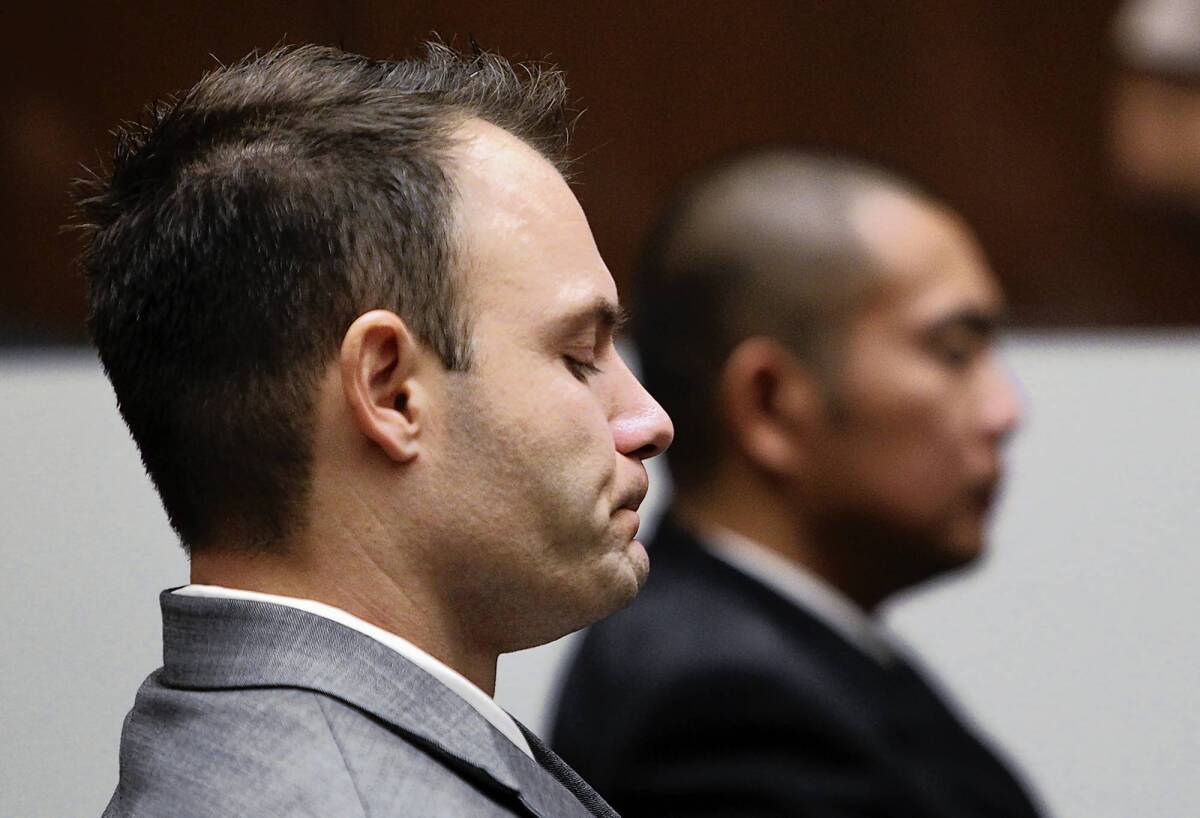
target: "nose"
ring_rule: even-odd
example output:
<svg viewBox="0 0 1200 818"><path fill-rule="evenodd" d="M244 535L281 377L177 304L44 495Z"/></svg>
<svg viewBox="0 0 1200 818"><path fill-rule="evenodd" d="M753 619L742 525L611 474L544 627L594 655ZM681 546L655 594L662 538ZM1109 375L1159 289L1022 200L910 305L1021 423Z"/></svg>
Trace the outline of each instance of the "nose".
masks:
<svg viewBox="0 0 1200 818"><path fill-rule="evenodd" d="M618 411L614 414L611 424L616 450L622 454L642 461L661 454L669 447L674 435L673 425L668 415L626 367L621 399L618 403Z"/></svg>
<svg viewBox="0 0 1200 818"><path fill-rule="evenodd" d="M984 409L984 421L985 431L989 438L1002 442L1011 436L1021 424L1024 414L1024 400L1019 386L1013 374L1000 361L994 361L989 373L989 384L985 394Z"/></svg>

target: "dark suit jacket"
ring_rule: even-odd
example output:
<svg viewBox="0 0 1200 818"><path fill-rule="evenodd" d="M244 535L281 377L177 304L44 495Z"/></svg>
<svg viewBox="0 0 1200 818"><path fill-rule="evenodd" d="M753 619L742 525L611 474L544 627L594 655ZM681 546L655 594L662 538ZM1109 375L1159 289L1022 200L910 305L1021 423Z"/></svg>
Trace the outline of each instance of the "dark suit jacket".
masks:
<svg viewBox="0 0 1200 818"><path fill-rule="evenodd" d="M631 607L590 628L570 667L559 704L551 745L627 818L687 816L895 816L899 818L1029 817L1038 813L1018 781L905 660L885 668L796 605L704 551L694 538L666 517L650 549L652 568L648 584Z"/></svg>
<svg viewBox="0 0 1200 818"><path fill-rule="evenodd" d="M356 631L302 610L261 602L181 596L165 592L160 596L164 620L164 666L146 679L123 726L119 783L104 816L153 816L157 818L213 818L229 816L319 816L323 818L402 816L473 818L477 816L616 817L609 807L547 748L526 731L537 760L531 760L455 693L389 648Z"/></svg>

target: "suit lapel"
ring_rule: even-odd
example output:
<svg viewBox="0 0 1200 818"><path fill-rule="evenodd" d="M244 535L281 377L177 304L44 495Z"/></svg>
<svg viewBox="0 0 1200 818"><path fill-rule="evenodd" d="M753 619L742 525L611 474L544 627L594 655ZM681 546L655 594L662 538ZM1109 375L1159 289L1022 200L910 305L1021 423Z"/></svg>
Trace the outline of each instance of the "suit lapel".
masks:
<svg viewBox="0 0 1200 818"><path fill-rule="evenodd" d="M454 692L392 650L365 635L309 612L264 602L182 596L164 590L160 598L164 621L164 666L159 679L168 686L189 689L226 689L252 687L285 687L307 689L337 698L385 722L467 779L509 801L518 801L539 818L583 818L613 814L589 812L553 770L536 764Z"/></svg>
<svg viewBox="0 0 1200 818"><path fill-rule="evenodd" d="M836 721L838 730L862 743L869 756L880 759L882 773L896 784L896 808L905 814L1034 816L1038 813L1018 778L997 759L996 752L956 713L950 700L907 657L903 645L892 645L892 660L881 664L805 608L709 553L695 536L668 515L664 517L649 549L653 566L648 584L675 582L698 595L735 595L739 607L752 606L761 627L776 629L795 642L794 654L782 650L776 670L794 677L814 703L809 705Z"/></svg>
<svg viewBox="0 0 1200 818"><path fill-rule="evenodd" d="M587 814L600 818L620 818L607 802L597 793L568 765L533 733L518 721L518 726L526 738L537 762L546 770L587 810ZM558 811L545 814L559 815Z"/></svg>
<svg viewBox="0 0 1200 818"><path fill-rule="evenodd" d="M668 515L663 518L651 549L651 560L659 559L659 581L671 581L673 572L697 579L716 592L733 589L745 603L754 607L764 623L771 623L797 644L796 659L805 659L806 666L796 670L808 676L818 675L825 681L816 687L828 698L828 706L844 713L848 724L856 725L865 735L871 732L870 725L886 715L891 681L886 667L847 640L830 626L805 608L711 554L693 534ZM648 582L657 581L653 569ZM671 570L662 570L669 561Z"/></svg>

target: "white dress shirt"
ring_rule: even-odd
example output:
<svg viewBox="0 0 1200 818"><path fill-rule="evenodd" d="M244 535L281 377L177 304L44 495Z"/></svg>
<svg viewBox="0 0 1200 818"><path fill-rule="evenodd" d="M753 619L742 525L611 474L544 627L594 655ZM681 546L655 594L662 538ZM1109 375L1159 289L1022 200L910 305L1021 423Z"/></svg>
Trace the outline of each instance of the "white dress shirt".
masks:
<svg viewBox="0 0 1200 818"><path fill-rule="evenodd" d="M432 676L460 697L529 757L533 757L529 744L513 719L484 691L458 672L407 640L357 617L341 609L318 601L211 585L192 584L178 589L174 593L187 596L249 600L288 606L328 619L366 635L391 649Z"/></svg>
<svg viewBox="0 0 1200 818"><path fill-rule="evenodd" d="M792 561L763 545L728 529L711 525L703 531L701 538L705 548L714 556L769 588L816 617L852 644L879 662L887 665L896 654L884 629L840 591Z"/></svg>

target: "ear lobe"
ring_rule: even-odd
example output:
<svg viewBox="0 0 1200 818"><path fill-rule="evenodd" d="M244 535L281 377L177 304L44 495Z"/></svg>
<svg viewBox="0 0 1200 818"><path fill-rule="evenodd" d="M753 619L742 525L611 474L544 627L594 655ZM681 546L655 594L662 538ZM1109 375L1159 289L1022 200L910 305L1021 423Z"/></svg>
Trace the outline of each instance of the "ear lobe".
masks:
<svg viewBox="0 0 1200 818"><path fill-rule="evenodd" d="M424 395L415 376L420 365L420 349L403 321L393 313L383 310L373 310L358 317L347 330L340 349L339 364L343 393L354 422L361 433L380 447L395 462L410 462L418 456L424 406Z"/></svg>
<svg viewBox="0 0 1200 818"><path fill-rule="evenodd" d="M722 371L720 395L727 428L738 449L757 466L781 477L795 476L802 471L807 457L808 433L813 428L812 415L815 405L815 386L810 377L797 361L793 353L777 341L767 338L750 338L738 345L729 356Z"/></svg>

